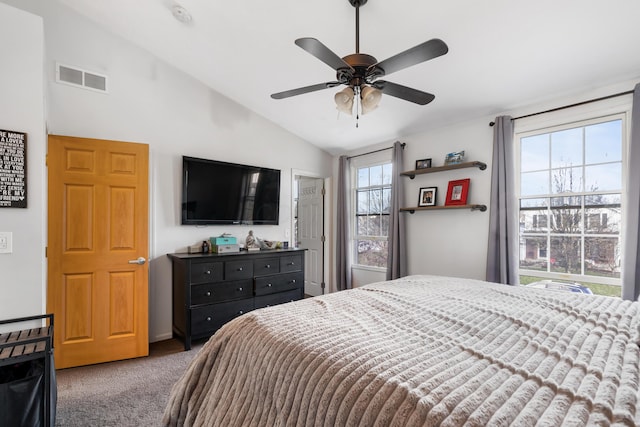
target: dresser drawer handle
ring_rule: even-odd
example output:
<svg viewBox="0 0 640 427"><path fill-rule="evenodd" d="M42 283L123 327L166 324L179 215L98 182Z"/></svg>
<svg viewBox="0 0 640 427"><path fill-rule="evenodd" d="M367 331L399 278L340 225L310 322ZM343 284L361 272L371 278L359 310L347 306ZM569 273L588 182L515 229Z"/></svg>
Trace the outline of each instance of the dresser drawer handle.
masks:
<svg viewBox="0 0 640 427"><path fill-rule="evenodd" d="M206 294L207 297L211 296L211 292L209 291L207 291Z"/></svg>
<svg viewBox="0 0 640 427"><path fill-rule="evenodd" d="M272 285L273 284L269 283L268 282L267 287L272 287Z"/></svg>
<svg viewBox="0 0 640 427"><path fill-rule="evenodd" d="M294 280L293 278L290 282L290 283L295 284L296 282L295 278Z"/></svg>
<svg viewBox="0 0 640 427"><path fill-rule="evenodd" d="M288 263L289 266L294 266L295 264L295 262L291 261L293 262Z"/></svg>
<svg viewBox="0 0 640 427"><path fill-rule="evenodd" d="M243 267L240 267L236 270L239 271L243 271Z"/></svg>
<svg viewBox="0 0 640 427"><path fill-rule="evenodd" d="M211 321L212 319L210 316L206 318L207 321Z"/></svg>
<svg viewBox="0 0 640 427"><path fill-rule="evenodd" d="M241 310L237 313L240 315L244 314L245 313Z"/></svg>
<svg viewBox="0 0 640 427"><path fill-rule="evenodd" d="M244 291L243 290L242 286L241 288L240 286L237 290L240 292Z"/></svg>
<svg viewBox="0 0 640 427"><path fill-rule="evenodd" d="M265 267L265 268L270 269L271 267L270 263L269 265L268 263Z"/></svg>
<svg viewBox="0 0 640 427"><path fill-rule="evenodd" d="M210 275L211 274L211 270L207 270L205 273L205 274Z"/></svg>

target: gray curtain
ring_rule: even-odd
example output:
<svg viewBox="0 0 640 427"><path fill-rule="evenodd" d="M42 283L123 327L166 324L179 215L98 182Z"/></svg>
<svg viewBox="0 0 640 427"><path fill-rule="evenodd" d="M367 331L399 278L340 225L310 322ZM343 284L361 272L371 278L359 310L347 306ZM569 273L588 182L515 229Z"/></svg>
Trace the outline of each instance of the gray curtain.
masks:
<svg viewBox="0 0 640 427"><path fill-rule="evenodd" d="M336 284L337 290L343 290L352 288L351 279L349 241L349 228L350 220L349 197L349 160L347 156L340 156L339 161L337 199L337 223L336 252Z"/></svg>
<svg viewBox="0 0 640 427"><path fill-rule="evenodd" d="M403 151L404 145L399 142L395 142L393 146L392 163L392 184L389 223L388 248L388 259L387 264L386 279L390 280L406 276L407 272L406 241L406 236L404 220L404 216L398 211L402 206L404 191L404 182L399 174L403 171Z"/></svg>
<svg viewBox="0 0 640 427"><path fill-rule="evenodd" d="M628 300L637 300L640 293L640 264L639 260L640 250L640 170L638 166L640 162L640 83L634 87L632 113L630 146L628 151L629 155L627 162L627 193L624 228L625 232L623 253L622 274L622 298Z"/></svg>
<svg viewBox="0 0 640 427"><path fill-rule="evenodd" d="M513 133L513 119L509 116L500 116L495 119L492 165L491 192L489 211L490 218L486 272L486 281L514 285L520 283L517 273L518 261L518 246L519 242L518 229L518 213L515 195L515 163Z"/></svg>

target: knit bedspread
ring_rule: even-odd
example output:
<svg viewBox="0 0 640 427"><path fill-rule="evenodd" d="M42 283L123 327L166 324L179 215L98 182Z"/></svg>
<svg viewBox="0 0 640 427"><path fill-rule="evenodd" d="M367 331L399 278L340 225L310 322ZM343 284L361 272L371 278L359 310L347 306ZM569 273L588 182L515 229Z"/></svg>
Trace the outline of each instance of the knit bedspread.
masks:
<svg viewBox="0 0 640 427"><path fill-rule="evenodd" d="M495 284L475 280L429 276L414 276L250 312L225 325L203 346L181 379L173 386L162 424L173 426L594 426L640 426L639 359L640 303L614 298Z"/></svg>

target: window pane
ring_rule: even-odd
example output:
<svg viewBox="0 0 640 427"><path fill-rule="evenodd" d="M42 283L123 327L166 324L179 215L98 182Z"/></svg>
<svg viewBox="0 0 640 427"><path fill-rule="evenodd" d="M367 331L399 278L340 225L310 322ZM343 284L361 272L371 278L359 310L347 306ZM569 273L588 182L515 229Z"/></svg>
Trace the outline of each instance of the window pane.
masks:
<svg viewBox="0 0 640 427"><path fill-rule="evenodd" d="M554 168L579 165L583 163L582 148L582 128L575 128L551 133L551 167Z"/></svg>
<svg viewBox="0 0 640 427"><path fill-rule="evenodd" d="M370 236L382 236L381 231L381 216L379 215L372 215L370 216L369 217L369 231L367 234Z"/></svg>
<svg viewBox="0 0 640 427"><path fill-rule="evenodd" d="M369 168L362 168L358 169L358 179L357 186L358 188L367 187L369 186Z"/></svg>
<svg viewBox="0 0 640 427"><path fill-rule="evenodd" d="M383 198L382 209L382 213L388 214L390 213L391 197L391 190L390 188L387 188L383 189Z"/></svg>
<svg viewBox="0 0 640 427"><path fill-rule="evenodd" d="M382 213L382 203L383 205L382 196L382 189L376 189L374 190L370 190L369 200L370 204L369 209L369 213Z"/></svg>
<svg viewBox="0 0 640 427"><path fill-rule="evenodd" d="M547 271L548 252L547 251L547 237L538 237L522 236L520 242L520 268L530 270Z"/></svg>
<svg viewBox="0 0 640 427"><path fill-rule="evenodd" d="M619 239L616 237L585 237L585 274L589 275L620 278L620 254Z"/></svg>
<svg viewBox="0 0 640 427"><path fill-rule="evenodd" d="M382 172L383 170L382 165L378 165L380 166L374 166L370 168L370 186L378 186L382 185L383 179Z"/></svg>
<svg viewBox="0 0 640 427"><path fill-rule="evenodd" d="M582 167L575 167L573 168L565 168L555 169L551 171L552 177L552 192L555 194L578 192L583 192Z"/></svg>
<svg viewBox="0 0 640 427"><path fill-rule="evenodd" d="M357 264L385 268L387 263L387 250L388 246L387 241L369 240L359 240L356 242L357 248Z"/></svg>
<svg viewBox="0 0 640 427"><path fill-rule="evenodd" d="M587 164L622 161L622 120L616 120L608 122L601 123L585 127L585 163Z"/></svg>
<svg viewBox="0 0 640 427"><path fill-rule="evenodd" d="M383 185L391 185L392 179L392 172L393 168L391 163L389 163L383 165Z"/></svg>
<svg viewBox="0 0 640 427"><path fill-rule="evenodd" d="M585 167L585 185L586 191L606 191L621 190L622 171L622 167L621 163L610 163L612 164L607 164Z"/></svg>
<svg viewBox="0 0 640 427"><path fill-rule="evenodd" d="M365 214L369 213L369 192L366 190L359 190L361 191L357 191L356 198L357 196L357 202L356 200L357 208L357 214Z"/></svg>
<svg viewBox="0 0 640 427"><path fill-rule="evenodd" d="M543 172L529 172L521 174L521 196L527 196L536 195L549 194L549 174L548 170Z"/></svg>
<svg viewBox="0 0 640 427"><path fill-rule="evenodd" d="M389 221L390 217L388 215L384 215L380 217L382 218L381 219L382 235L384 236L388 236L389 232Z"/></svg>
<svg viewBox="0 0 640 427"><path fill-rule="evenodd" d="M550 220L551 233L560 234L578 234L582 232L581 205L577 197L560 197L560 198L551 198L551 222Z"/></svg>
<svg viewBox="0 0 640 427"><path fill-rule="evenodd" d="M368 230L369 232L369 227L368 216L358 216L357 219L357 226L356 235L363 236L369 235Z"/></svg>
<svg viewBox="0 0 640 427"><path fill-rule="evenodd" d="M550 241L551 242L550 263L551 271L555 272L577 274L581 274L581 237L576 237L560 236L558 237L552 237Z"/></svg>
<svg viewBox="0 0 640 427"><path fill-rule="evenodd" d="M610 194L608 195L591 195L585 197L585 220L587 220L585 232L592 234L618 234L621 229L621 198L620 194Z"/></svg>
<svg viewBox="0 0 640 427"><path fill-rule="evenodd" d="M549 169L549 138L548 134L542 134L521 139L521 170L525 172L544 169Z"/></svg>

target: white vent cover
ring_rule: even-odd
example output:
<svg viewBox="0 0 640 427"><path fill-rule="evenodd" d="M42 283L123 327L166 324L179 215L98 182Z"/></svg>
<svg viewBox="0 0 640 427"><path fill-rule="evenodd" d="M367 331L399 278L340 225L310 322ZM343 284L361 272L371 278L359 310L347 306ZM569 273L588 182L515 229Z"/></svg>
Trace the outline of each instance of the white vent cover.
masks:
<svg viewBox="0 0 640 427"><path fill-rule="evenodd" d="M104 93L108 93L107 86L107 76L92 72L91 72L75 67L57 63L56 66L56 80L57 82Z"/></svg>

